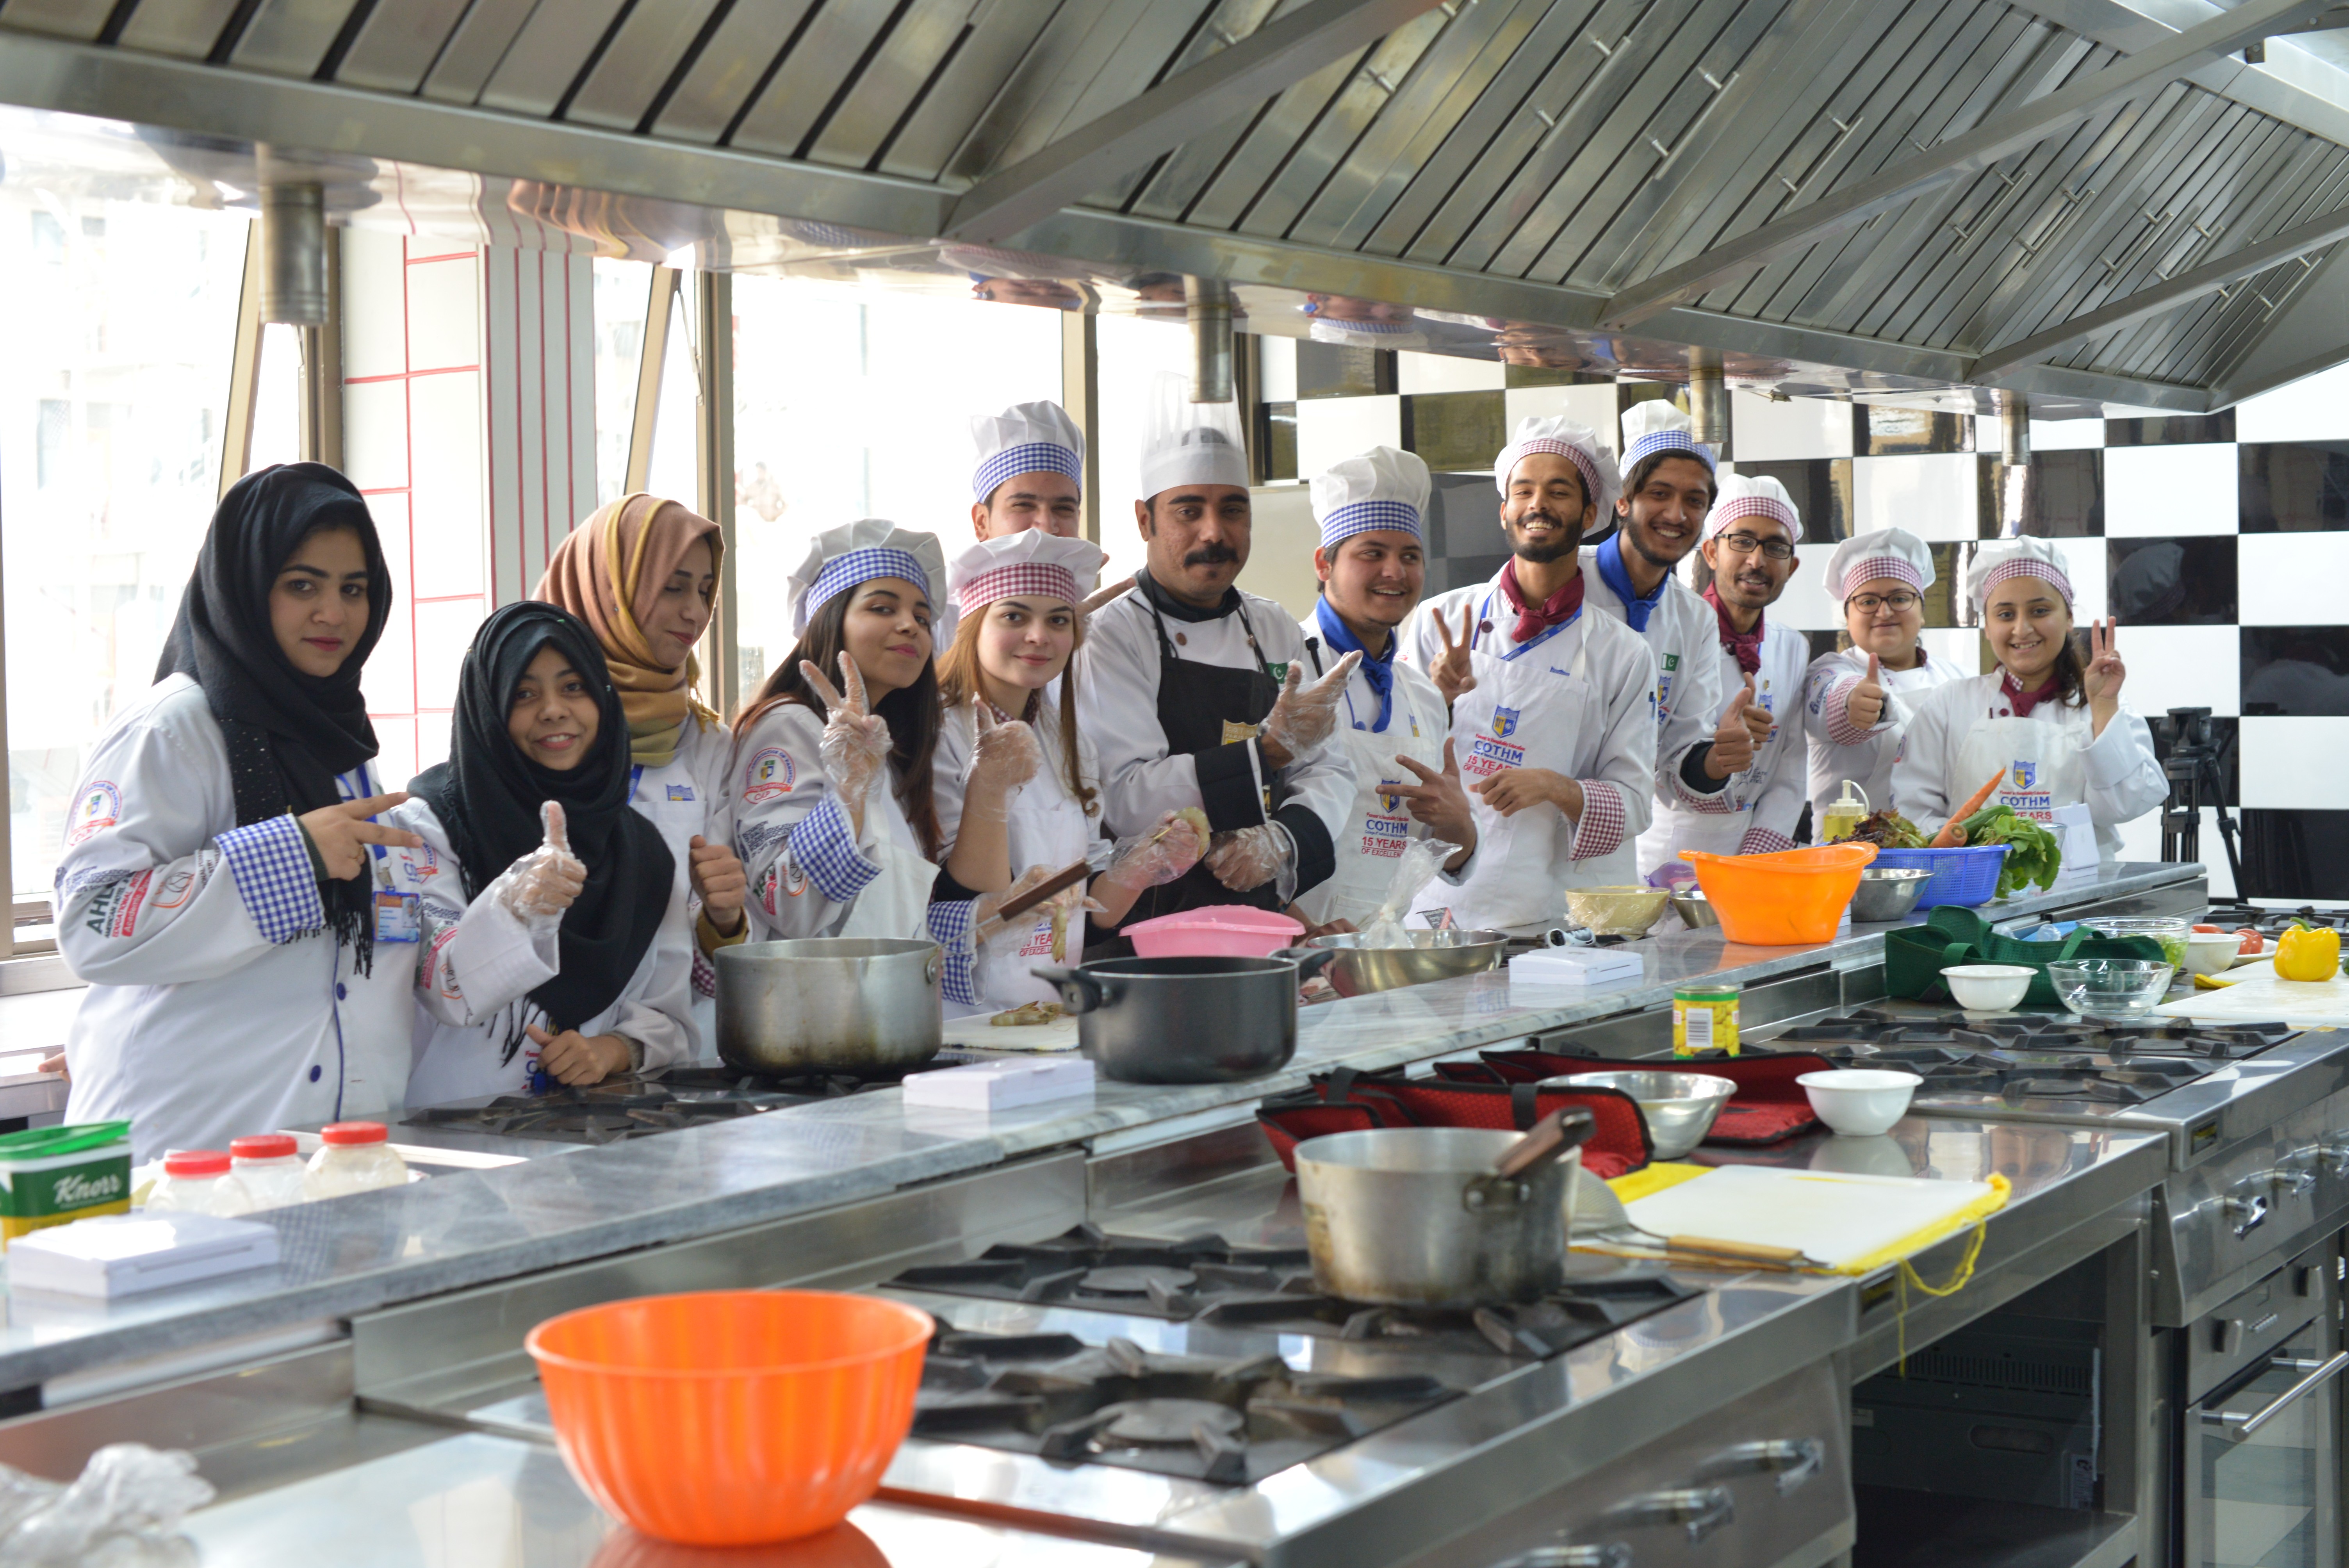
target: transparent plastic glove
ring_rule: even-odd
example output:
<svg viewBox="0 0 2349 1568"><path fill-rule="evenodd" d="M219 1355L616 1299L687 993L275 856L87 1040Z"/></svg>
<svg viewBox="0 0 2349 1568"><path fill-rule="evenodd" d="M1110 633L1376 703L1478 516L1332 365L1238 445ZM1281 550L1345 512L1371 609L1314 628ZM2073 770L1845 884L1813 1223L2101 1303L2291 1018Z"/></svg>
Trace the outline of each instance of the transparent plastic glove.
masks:
<svg viewBox="0 0 2349 1568"><path fill-rule="evenodd" d="M1328 738L1336 725L1336 711L1350 676L1361 659L1359 652L1346 654L1327 674L1310 686L1301 686L1301 663L1290 663L1283 690L1260 727L1263 738L1288 756L1292 761L1309 754Z"/></svg>
<svg viewBox="0 0 2349 1568"><path fill-rule="evenodd" d="M1462 846L1432 837L1406 842L1379 909L1361 928L1361 947L1398 948L1413 945L1402 923L1421 892L1437 874L1444 864L1459 852Z"/></svg>
<svg viewBox="0 0 2349 1568"><path fill-rule="evenodd" d="M1269 883L1294 883L1293 860L1288 837L1278 823L1266 823L1255 827L1215 834L1204 862L1224 886L1237 892L1249 892ZM1293 886L1277 886L1283 907L1293 898Z"/></svg>
<svg viewBox="0 0 2349 1568"><path fill-rule="evenodd" d="M192 1568L201 1559L193 1542L177 1532L182 1515L212 1501L215 1489L195 1473L195 1460L183 1450L162 1451L137 1443L119 1443L97 1449L78 1479L66 1487L0 1465L0 1564L21 1568Z"/></svg>
<svg viewBox="0 0 2349 1568"><path fill-rule="evenodd" d="M552 800L541 806L544 836L543 844L522 857L496 878L486 891L535 934L553 928L583 890L587 868L569 851L563 808Z"/></svg>
<svg viewBox="0 0 2349 1568"><path fill-rule="evenodd" d="M974 905L974 943L984 945L1015 924L1026 930L1049 912L1060 912L1055 921L1056 933L1064 922L1066 913L1081 907L1092 913L1102 913L1103 907L1085 894L1083 882L1075 883L1007 922L996 915L996 912L1056 875L1063 867L1039 864L1027 869L1004 893L983 895Z"/></svg>
<svg viewBox="0 0 2349 1568"><path fill-rule="evenodd" d="M827 779L861 823L861 808L871 785L886 765L893 741L885 720L870 710L861 673L844 649L838 657L844 687L835 689L816 665L802 660L800 672L824 707L828 716L819 745L820 757Z"/></svg>
<svg viewBox="0 0 2349 1568"><path fill-rule="evenodd" d="M994 718L992 707L982 696L972 697L977 727L973 752L965 789L964 818L982 815L1002 821L1007 816L1010 791L1034 778L1041 761L1041 748L1032 727L1022 720L999 722Z"/></svg>
<svg viewBox="0 0 2349 1568"><path fill-rule="evenodd" d="M1189 812L1166 812L1148 832L1117 841L1103 877L1118 885L1139 890L1169 883L1187 873L1207 850L1208 834L1200 827L1205 816L1193 808Z"/></svg>

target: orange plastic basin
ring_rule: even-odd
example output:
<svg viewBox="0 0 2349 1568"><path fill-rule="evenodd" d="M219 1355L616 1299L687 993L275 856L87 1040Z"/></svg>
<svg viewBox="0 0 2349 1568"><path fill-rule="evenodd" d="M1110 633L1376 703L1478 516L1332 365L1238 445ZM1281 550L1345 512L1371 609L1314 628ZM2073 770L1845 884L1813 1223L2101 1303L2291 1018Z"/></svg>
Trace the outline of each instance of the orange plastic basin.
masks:
<svg viewBox="0 0 2349 1568"><path fill-rule="evenodd" d="M733 1291L643 1297L580 1309L537 1325L524 1342L539 1368L561 1454L575 1480L605 1510L653 1537L701 1546L783 1542L829 1529L872 1495L908 1429L933 1320L920 1310L887 1300L827 1292Z"/></svg>
<svg viewBox="0 0 2349 1568"><path fill-rule="evenodd" d="M1694 865L1699 884L1717 915L1726 942L1762 945L1787 945L1829 942L1857 888L1860 872L1877 855L1878 847L1870 843L1839 843L1771 853L1732 856L1696 851L1681 851L1680 858Z"/></svg>

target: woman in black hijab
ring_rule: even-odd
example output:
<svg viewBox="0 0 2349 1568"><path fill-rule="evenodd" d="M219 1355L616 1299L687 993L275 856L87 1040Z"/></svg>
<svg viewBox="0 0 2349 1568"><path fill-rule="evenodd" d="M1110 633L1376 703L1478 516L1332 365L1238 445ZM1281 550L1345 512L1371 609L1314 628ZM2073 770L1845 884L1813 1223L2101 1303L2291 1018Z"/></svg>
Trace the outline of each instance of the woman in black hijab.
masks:
<svg viewBox="0 0 2349 1568"><path fill-rule="evenodd" d="M374 820L405 798L381 792L359 674L391 611L392 587L367 507L347 478L319 464L265 468L234 484L214 512L152 688L126 699L91 750L70 809L56 884L60 950L75 973L90 983L67 1037L73 1120L130 1119L140 1159L165 1147L218 1147L237 1134L395 1112L402 1103L413 1018L411 964L378 964L382 942L414 938L397 917L408 905L382 893L413 882L415 835Z"/></svg>
<svg viewBox="0 0 2349 1568"><path fill-rule="evenodd" d="M460 934L433 952L419 992L438 1024L410 1078L411 1105L515 1090L543 1075L573 1085L595 1082L616 1071L674 1061L687 1054L691 940L670 854L657 830L629 804L638 770L630 764L628 723L595 634L553 604L525 601L498 609L479 628L460 670L449 759L411 781L412 799L395 817L446 854L468 906ZM428 944L449 914L432 899L424 909ZM498 939L498 932L527 934L527 946Z"/></svg>

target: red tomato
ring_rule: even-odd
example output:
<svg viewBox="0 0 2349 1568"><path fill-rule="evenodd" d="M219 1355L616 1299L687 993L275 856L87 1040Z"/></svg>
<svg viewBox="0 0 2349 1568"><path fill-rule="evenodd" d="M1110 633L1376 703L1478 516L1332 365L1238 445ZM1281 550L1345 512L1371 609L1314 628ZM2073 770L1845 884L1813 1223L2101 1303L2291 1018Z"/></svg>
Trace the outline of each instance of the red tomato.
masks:
<svg viewBox="0 0 2349 1568"><path fill-rule="evenodd" d="M2236 930L2240 939L2238 951L2239 956L2256 955L2264 950L2265 938L2254 928L2243 927Z"/></svg>

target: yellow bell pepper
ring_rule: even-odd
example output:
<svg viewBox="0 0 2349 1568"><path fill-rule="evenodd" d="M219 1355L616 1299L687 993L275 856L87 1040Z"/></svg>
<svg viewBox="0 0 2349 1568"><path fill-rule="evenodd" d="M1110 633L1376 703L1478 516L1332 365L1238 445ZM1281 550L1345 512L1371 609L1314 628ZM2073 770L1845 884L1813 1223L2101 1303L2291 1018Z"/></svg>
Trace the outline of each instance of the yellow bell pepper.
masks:
<svg viewBox="0 0 2349 1568"><path fill-rule="evenodd" d="M2334 930L2313 928L2297 923L2280 936L2273 971L2280 979L2308 982L2331 980L2341 972L2341 946L2339 934Z"/></svg>

